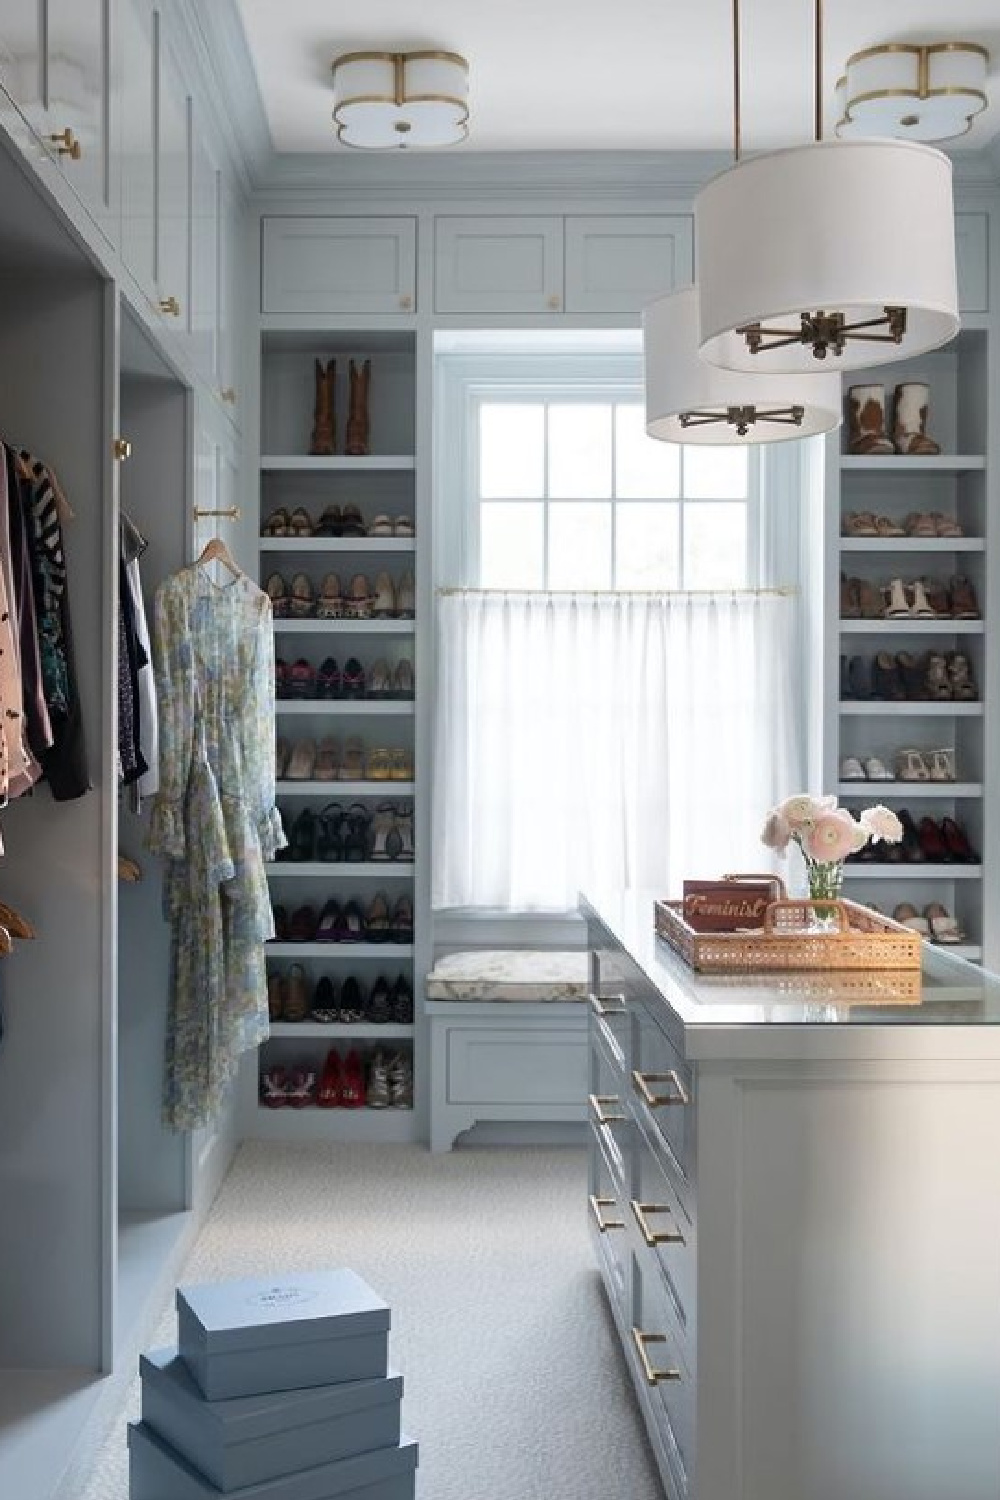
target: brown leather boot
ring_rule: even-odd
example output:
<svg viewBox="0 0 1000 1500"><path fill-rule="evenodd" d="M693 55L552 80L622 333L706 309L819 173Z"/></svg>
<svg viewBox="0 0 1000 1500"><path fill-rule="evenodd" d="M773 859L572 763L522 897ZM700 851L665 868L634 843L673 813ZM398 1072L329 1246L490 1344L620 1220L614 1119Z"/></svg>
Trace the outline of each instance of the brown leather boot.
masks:
<svg viewBox="0 0 1000 1500"><path fill-rule="evenodd" d="M315 383L316 389L313 428L310 449L311 454L317 456L331 456L336 452L335 441L335 382L336 360L330 359L324 368L323 362L317 359L315 363Z"/></svg>
<svg viewBox="0 0 1000 1500"><path fill-rule="evenodd" d="M366 359L360 371L352 359L349 366L350 386L350 404L345 436L345 454L360 456L369 454L369 414L368 410L370 375L370 359Z"/></svg>
<svg viewBox="0 0 1000 1500"><path fill-rule="evenodd" d="M893 442L886 434L885 419L885 388L879 385L850 386L848 396L849 428L849 453L863 455L888 455L895 452Z"/></svg>

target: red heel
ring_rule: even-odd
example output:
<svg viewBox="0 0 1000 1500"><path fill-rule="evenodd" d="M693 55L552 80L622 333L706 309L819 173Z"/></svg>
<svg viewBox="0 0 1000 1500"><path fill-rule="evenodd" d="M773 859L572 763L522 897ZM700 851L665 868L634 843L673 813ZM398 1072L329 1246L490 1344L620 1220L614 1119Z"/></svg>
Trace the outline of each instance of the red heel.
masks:
<svg viewBox="0 0 1000 1500"><path fill-rule="evenodd" d="M941 820L940 829L947 852L947 856L956 862L971 863L980 863L980 857L970 844L962 827L952 817L946 817Z"/></svg>
<svg viewBox="0 0 1000 1500"><path fill-rule="evenodd" d="M918 830L920 847L926 860L933 863L946 863L952 861L955 857L948 847L942 828L930 817L923 817L920 822Z"/></svg>
<svg viewBox="0 0 1000 1500"><path fill-rule="evenodd" d="M331 1048L327 1056L320 1082L316 1102L320 1108L334 1108L341 1106L342 1084L341 1064L339 1055L336 1050Z"/></svg>
<svg viewBox="0 0 1000 1500"><path fill-rule="evenodd" d="M345 1060L341 1084L341 1101L345 1108L361 1108L364 1104L364 1072L358 1051L352 1050Z"/></svg>

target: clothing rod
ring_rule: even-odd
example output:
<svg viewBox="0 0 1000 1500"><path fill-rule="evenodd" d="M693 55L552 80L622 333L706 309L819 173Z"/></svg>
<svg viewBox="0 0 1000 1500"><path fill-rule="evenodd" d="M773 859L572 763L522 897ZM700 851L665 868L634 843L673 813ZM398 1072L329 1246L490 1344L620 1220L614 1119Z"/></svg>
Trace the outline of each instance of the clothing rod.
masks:
<svg viewBox="0 0 1000 1500"><path fill-rule="evenodd" d="M503 597L536 597L541 599L555 597L617 598L621 599L640 598L672 598L722 596L731 598L776 596L789 597L799 595L800 589L791 587L714 589L675 590L609 590L563 589L547 590L458 587L440 587L435 592L437 596L465 595Z"/></svg>
<svg viewBox="0 0 1000 1500"><path fill-rule="evenodd" d="M195 522L207 517L222 517L237 520L241 519L241 510L239 506L217 509L207 509L196 506L192 508Z"/></svg>

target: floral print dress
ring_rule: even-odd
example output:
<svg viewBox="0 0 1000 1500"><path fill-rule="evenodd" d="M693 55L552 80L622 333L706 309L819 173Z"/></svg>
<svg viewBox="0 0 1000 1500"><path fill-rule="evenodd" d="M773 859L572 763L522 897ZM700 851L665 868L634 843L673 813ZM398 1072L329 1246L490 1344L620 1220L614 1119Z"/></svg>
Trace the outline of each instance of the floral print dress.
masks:
<svg viewBox="0 0 1000 1500"><path fill-rule="evenodd" d="M194 565L166 580L156 592L154 642L160 735L160 787L154 803L149 848L166 856L164 915L171 925L171 968L162 1117L168 1128L185 1131L206 1125L221 1111L241 1054L267 1038L268 1024L264 943L275 934L264 866L285 843L275 799L273 635L270 599L246 575L217 585L204 567Z"/></svg>

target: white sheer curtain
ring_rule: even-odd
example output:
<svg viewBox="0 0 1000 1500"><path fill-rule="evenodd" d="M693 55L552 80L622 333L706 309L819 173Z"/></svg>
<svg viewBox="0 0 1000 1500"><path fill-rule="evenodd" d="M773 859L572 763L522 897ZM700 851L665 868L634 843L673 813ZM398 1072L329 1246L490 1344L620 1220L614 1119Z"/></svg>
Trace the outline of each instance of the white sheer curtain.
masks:
<svg viewBox="0 0 1000 1500"><path fill-rule="evenodd" d="M793 682L795 599L784 593L570 594L458 591L438 596L432 900L436 908L483 907L522 910L569 910L581 887L633 886L678 893L683 877L715 877L731 869L758 869L764 862L758 835L768 808L799 787L801 775Z"/></svg>

